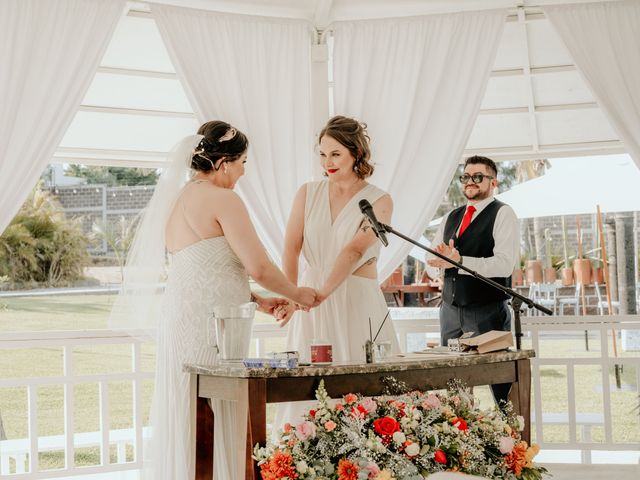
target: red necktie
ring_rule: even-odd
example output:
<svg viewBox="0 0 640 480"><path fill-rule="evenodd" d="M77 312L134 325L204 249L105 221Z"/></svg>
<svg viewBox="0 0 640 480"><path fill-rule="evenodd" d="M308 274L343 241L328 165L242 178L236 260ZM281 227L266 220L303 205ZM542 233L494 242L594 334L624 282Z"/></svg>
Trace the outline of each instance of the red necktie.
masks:
<svg viewBox="0 0 640 480"><path fill-rule="evenodd" d="M476 209L474 206L470 205L471 206L468 206L465 214L462 221L458 235L459 238L467 228L471 222L472 217Z"/></svg>

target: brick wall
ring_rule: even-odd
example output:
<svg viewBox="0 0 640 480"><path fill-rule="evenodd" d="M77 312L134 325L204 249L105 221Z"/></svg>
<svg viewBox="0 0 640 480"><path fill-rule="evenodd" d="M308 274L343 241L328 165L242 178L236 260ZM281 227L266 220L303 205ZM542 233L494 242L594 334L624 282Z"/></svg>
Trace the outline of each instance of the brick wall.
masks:
<svg viewBox="0 0 640 480"><path fill-rule="evenodd" d="M84 231L90 233L94 222L99 221L114 224L121 222L123 217L127 223L138 214L146 205L154 192L154 186L112 187L108 187L104 185L82 185L79 186L56 187L53 191L60 201L67 215L71 217L81 217ZM563 254L561 217L543 217L538 219L542 229L549 228L551 235L551 251L555 260L561 259ZM595 214L584 214L580 216L583 245L583 250L585 254L596 247L593 235L598 235ZM577 250L577 224L575 215L570 215L565 217L569 255L574 256ZM526 225L529 224L530 232L533 232L533 219L528 219L520 220L521 239L526 246L525 236L527 231ZM91 253L97 255L105 255L109 253L108 247L104 244L95 246ZM640 228L637 228L635 234L640 245ZM545 258L544 248L540 257ZM639 213L635 212L636 218L640 218ZM530 241L533 245L533 234ZM520 252L524 254L524 248Z"/></svg>
<svg viewBox="0 0 640 480"><path fill-rule="evenodd" d="M67 216L71 218L80 218L83 231L90 236L95 222L110 224L116 228L123 221L128 224L144 208L150 199L154 190L154 186L141 186L111 187L103 185L79 185L74 186L56 187L51 191L59 200ZM106 256L113 253L105 242L98 242L90 249L90 253L95 256Z"/></svg>

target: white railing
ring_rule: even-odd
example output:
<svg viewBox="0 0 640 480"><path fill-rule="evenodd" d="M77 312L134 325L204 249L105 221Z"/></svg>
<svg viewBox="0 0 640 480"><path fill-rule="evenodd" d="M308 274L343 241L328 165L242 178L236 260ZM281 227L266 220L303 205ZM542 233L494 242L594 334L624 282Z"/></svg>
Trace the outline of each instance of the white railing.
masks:
<svg viewBox="0 0 640 480"><path fill-rule="evenodd" d="M61 347L62 351L62 376L7 378L0 379L0 388L27 388L27 419L29 435L27 439L15 439L0 441L0 476L14 474L21 479L43 479L63 476L82 475L137 469L141 467L143 437L142 408L142 383L153 378L153 373L141 371L141 342L124 333L101 330L88 331L66 331L10 333L0 335L0 350ZM75 347L90 345L112 345L117 344L131 345L131 371L123 373L109 373L85 375L77 375L74 370L73 353ZM64 435L38 436L38 414L37 389L42 386L62 385L64 398ZM133 429L109 430L109 406L108 383L115 381L132 381ZM80 384L98 384L99 431L75 433L74 387ZM85 467L75 466L75 448L100 447L100 465ZM62 469L39 471L39 453L64 450L64 465ZM126 462L126 445L133 445L134 462ZM118 463L110 464L110 445L115 445Z"/></svg>
<svg viewBox="0 0 640 480"><path fill-rule="evenodd" d="M622 330L637 332L640 328L640 315L629 315L607 316L590 315L586 316L542 317L527 317L524 321L523 330L530 335L532 348L537 352L541 352L541 339L557 337L563 334L573 334L573 338L582 341L585 331L596 337L598 350L574 356L565 351L565 355L552 357L540 354L532 361L532 387L534 407L532 418L536 425L535 440L544 450L582 450L582 463L591 463L591 451L640 451L640 429L636 430L636 439L628 442L617 441L613 434L611 387L609 373L616 365L626 367L635 372L635 380L636 394L640 393L640 352L622 352L621 343L617 336ZM576 367L593 366L600 368L602 388L602 403L603 407L601 412L578 412L577 407L576 382ZM544 412L542 408L543 383L540 369L552 366L566 368L567 412ZM545 442L544 428L555 424L568 425L568 442ZM603 442L594 442L591 435L591 427L598 427L604 430ZM638 413L631 408L628 413L630 423L638 422ZM614 356L610 343L613 339L612 332L616 332L616 340L618 356ZM640 401L640 395L636 395L636 406ZM582 435L578 439L578 426Z"/></svg>
<svg viewBox="0 0 640 480"><path fill-rule="evenodd" d="M12 474L21 479L38 479L139 469L141 465L143 432L141 383L152 379L153 373L141 371L141 343L125 334L108 331L30 332L0 335L0 349L61 347L63 354L63 375L57 376L0 379L0 388L26 387L28 394L28 419L29 435L27 439L0 441L0 475ZM640 330L640 315L624 315L620 316L586 316L524 317L525 344L540 352L540 340L571 337L581 340L586 329L594 336L599 336L599 354L586 357L582 355L554 357L538 356L532 361L533 421L536 427L534 440L544 449L557 450L582 450L582 462L589 463L591 450L640 451L640 441L622 443L614 438L613 432L611 395L609 389L609 371L615 364L633 367L636 373L636 386L640 384L640 356L627 356L613 357L609 347L611 329ZM131 372L88 375L75 375L73 365L73 348L79 345L102 345L107 344L129 344L132 350ZM65 435L38 437L36 389L43 385L63 385ZM429 337L439 338L437 309L394 309L391 314L402 348L407 348L411 334L422 333ZM73 387L78 384L96 383L99 387L100 432L74 433ZM603 408L601 412L579 412L576 405L575 366L592 365L600 367L602 374ZM131 381L133 385L133 429L109 430L108 381ZM561 366L567 369L567 412L543 412L542 407L542 395L543 383L539 370L551 366ZM286 329L274 324L256 324L254 329L255 350L257 355L265 354L265 342L270 339L286 336ZM38 471L38 453L53 450L65 451L64 469L52 471ZM100 447L101 465L89 467L77 467L74 463L74 450L88 446ZM569 430L568 442L545 442L545 427L564 424ZM603 442L592 442L592 430L593 426L605 429ZM128 443L134 446L134 461L126 462L125 447ZM110 464L109 445L116 445L117 463Z"/></svg>

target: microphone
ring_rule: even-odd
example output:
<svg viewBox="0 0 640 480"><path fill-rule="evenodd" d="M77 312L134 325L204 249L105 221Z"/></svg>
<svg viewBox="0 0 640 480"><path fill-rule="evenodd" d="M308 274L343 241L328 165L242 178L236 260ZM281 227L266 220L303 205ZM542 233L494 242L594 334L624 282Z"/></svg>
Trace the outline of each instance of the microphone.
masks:
<svg viewBox="0 0 640 480"><path fill-rule="evenodd" d="M374 212L372 206L368 200L363 199L359 201L359 207L363 215L367 217L367 219L371 226L375 234L384 246L388 246L388 241L386 237L386 232L384 228L378 221Z"/></svg>

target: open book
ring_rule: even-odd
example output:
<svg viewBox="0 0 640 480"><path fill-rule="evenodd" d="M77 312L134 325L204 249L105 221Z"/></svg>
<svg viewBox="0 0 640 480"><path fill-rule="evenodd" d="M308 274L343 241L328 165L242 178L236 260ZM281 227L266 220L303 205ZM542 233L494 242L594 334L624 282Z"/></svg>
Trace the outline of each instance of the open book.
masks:
<svg viewBox="0 0 640 480"><path fill-rule="evenodd" d="M491 352L507 349L513 345L513 338L510 331L503 331L493 330L480 335L468 338L460 338L460 344L468 348L464 350L474 350L481 354Z"/></svg>

